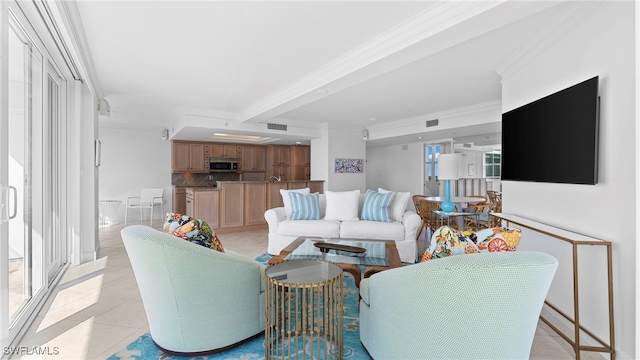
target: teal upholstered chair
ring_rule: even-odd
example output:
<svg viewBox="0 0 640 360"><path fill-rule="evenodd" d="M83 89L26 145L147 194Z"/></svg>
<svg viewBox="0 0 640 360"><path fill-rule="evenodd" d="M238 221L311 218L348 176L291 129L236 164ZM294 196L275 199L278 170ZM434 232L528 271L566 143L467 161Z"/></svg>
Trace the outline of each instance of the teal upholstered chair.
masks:
<svg viewBox="0 0 640 360"><path fill-rule="evenodd" d="M142 225L125 227L121 233L139 288L149 324L151 337L156 345L165 352L183 355L192 355L216 352L241 343L264 332L264 266L257 262L234 254L218 252Z"/></svg>
<svg viewBox="0 0 640 360"><path fill-rule="evenodd" d="M558 264L555 258L544 252L514 252L484 253L453 256L380 272L361 282L360 321L360 340L374 359L528 359L542 306Z"/></svg>

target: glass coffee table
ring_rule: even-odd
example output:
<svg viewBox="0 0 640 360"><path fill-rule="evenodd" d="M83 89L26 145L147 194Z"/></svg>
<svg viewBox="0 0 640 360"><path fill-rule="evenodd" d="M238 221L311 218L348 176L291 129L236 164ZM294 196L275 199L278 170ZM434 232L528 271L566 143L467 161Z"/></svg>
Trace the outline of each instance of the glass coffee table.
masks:
<svg viewBox="0 0 640 360"><path fill-rule="evenodd" d="M360 281L362 277L361 266L365 267L364 277L366 278L378 272L389 269L402 266L402 265L394 240L379 240L359 239L337 238L325 238L306 236L300 236L281 251L280 254L275 256L269 260L269 264L276 264L285 260L308 259L315 259L329 261L338 265L343 271L351 273L354 278L356 286L359 287ZM355 252L336 250L331 250L325 253L315 244L318 243L345 245L364 249L364 252Z"/></svg>

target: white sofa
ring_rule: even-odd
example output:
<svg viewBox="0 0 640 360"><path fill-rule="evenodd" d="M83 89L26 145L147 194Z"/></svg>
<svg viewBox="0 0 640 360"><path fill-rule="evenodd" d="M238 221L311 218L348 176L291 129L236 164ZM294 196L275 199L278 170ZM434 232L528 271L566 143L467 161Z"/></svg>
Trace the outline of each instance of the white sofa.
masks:
<svg viewBox="0 0 640 360"><path fill-rule="evenodd" d="M322 220L290 220L286 215L284 207L273 208L266 211L264 215L269 227L268 242L268 254L276 255L299 236L306 236L340 238L394 240L402 262L415 263L417 254L417 232L421 224L421 218L413 211L408 209L409 203L405 208L401 221L387 222L356 220L339 221L335 220L325 220L326 194L319 194L319 204ZM358 214L360 216L366 194L360 194Z"/></svg>

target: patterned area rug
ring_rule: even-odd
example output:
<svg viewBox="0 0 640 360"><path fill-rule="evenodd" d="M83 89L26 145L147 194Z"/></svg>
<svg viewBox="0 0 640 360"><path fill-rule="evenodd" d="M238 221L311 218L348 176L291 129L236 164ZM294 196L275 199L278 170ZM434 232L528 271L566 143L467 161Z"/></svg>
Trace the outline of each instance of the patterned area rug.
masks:
<svg viewBox="0 0 640 360"><path fill-rule="evenodd" d="M359 337L359 294L353 278L351 274L344 273L344 292L345 296L343 304L345 312L344 317L344 359L363 360L370 360L370 357L360 342ZM147 333L130 344L124 349L109 357L109 360L150 359L186 359L188 358L168 355L159 350L153 343L150 334ZM196 358L200 360L220 360L224 359L231 360L245 360L264 359L265 355L264 342L264 335L242 345L224 352L211 355L205 357L201 356ZM255 259L264 264L272 257L268 255L264 255Z"/></svg>

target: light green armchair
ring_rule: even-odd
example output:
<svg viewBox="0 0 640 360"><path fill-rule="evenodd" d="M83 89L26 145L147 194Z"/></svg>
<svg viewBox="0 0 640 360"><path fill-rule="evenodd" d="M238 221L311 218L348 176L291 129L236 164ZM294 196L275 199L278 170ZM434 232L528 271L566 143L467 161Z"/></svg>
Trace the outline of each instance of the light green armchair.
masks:
<svg viewBox="0 0 640 360"><path fill-rule="evenodd" d="M542 306L558 265L557 259L544 252L513 252L485 253L453 256L380 272L361 282L360 321L360 340L373 359L528 359Z"/></svg>
<svg viewBox="0 0 640 360"><path fill-rule="evenodd" d="M173 354L184 355L198 353L212 353L236 345L263 333L264 329L264 266L258 262L229 253L223 253L200 246L145 226L137 225L124 228L121 233L141 294L153 341L161 350Z"/></svg>

